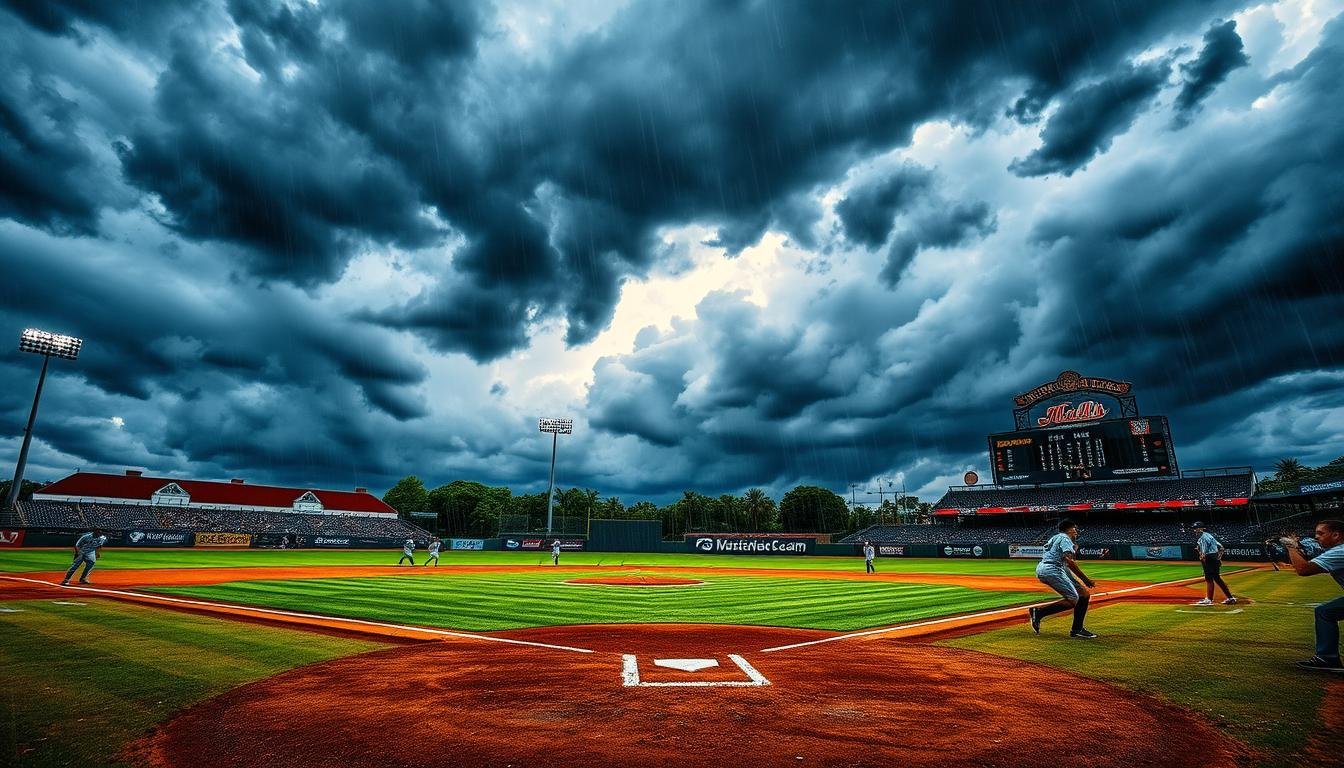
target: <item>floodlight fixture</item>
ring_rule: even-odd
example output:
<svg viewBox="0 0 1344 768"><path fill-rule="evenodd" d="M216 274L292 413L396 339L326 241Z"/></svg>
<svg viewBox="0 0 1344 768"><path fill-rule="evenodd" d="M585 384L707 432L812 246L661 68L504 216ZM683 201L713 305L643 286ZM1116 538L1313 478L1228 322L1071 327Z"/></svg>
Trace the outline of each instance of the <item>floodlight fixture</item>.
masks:
<svg viewBox="0 0 1344 768"><path fill-rule="evenodd" d="M573 422L568 418L543 418L539 419L539 432L552 434L553 441L551 459L548 490L547 513L547 535L553 531L553 499L557 443L559 434L572 434Z"/></svg>
<svg viewBox="0 0 1344 768"><path fill-rule="evenodd" d="M20 493L22 480L31 441L36 416L50 360L53 356L70 360L76 360L84 340L72 336L53 333L34 328L27 328L21 333L19 351L42 355L44 360L16 466L15 474L4 504L3 510L8 511L13 509Z"/></svg>
<svg viewBox="0 0 1344 768"><path fill-rule="evenodd" d="M72 360L77 358L83 343L82 339L67 335L53 333L34 328L27 328L22 332L20 340L20 351Z"/></svg>
<svg viewBox="0 0 1344 768"><path fill-rule="evenodd" d="M572 434L572 419L564 418L539 418L539 431L543 433L562 434Z"/></svg>

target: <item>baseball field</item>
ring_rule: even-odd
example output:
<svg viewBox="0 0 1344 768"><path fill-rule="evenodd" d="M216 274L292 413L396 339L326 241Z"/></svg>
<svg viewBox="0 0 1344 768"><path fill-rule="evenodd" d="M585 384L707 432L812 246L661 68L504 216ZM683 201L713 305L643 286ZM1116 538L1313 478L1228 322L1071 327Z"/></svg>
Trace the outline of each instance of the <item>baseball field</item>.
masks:
<svg viewBox="0 0 1344 768"><path fill-rule="evenodd" d="M1235 606L1192 607L1203 594L1197 563L1092 562L1084 566L1098 584L1088 625L1098 640L1071 640L1067 614L1047 620L1039 637L1025 623L1025 607L1053 599L1033 575L1034 560L880 560L874 576L855 558L568 553L553 567L548 555L496 552L446 552L439 567L395 567L398 551L111 550L101 557L91 586L60 588L67 550L0 550L0 764L19 766L547 766L954 766L1236 766L1339 765L1344 751L1344 679L1296 670L1291 662L1311 655L1313 605L1338 594L1329 578L1305 579L1260 565L1228 566L1228 583L1244 599Z"/></svg>

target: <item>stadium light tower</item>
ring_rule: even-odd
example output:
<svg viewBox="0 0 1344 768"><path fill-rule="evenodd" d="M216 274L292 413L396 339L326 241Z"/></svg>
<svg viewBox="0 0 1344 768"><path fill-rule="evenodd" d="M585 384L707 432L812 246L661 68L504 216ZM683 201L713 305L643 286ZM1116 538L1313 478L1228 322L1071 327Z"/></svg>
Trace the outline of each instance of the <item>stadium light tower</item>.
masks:
<svg viewBox="0 0 1344 768"><path fill-rule="evenodd" d="M552 533L554 481L557 443L559 434L572 434L572 420L565 418L539 418L539 432L552 434L553 440L548 491L547 520L547 534Z"/></svg>
<svg viewBox="0 0 1344 768"><path fill-rule="evenodd" d="M18 498L32 436L36 415L51 356L72 360L77 358L83 343L82 339L32 328L28 328L21 333L19 351L43 355L44 360L19 455L13 480L3 507L5 511L12 510Z"/></svg>

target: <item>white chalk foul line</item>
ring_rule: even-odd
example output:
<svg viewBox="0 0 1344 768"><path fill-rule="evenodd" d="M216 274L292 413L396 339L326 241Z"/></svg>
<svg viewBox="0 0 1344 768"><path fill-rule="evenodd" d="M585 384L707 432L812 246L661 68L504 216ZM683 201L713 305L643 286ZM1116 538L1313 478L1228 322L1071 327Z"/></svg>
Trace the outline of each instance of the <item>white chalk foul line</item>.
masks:
<svg viewBox="0 0 1344 768"><path fill-rule="evenodd" d="M640 679L637 656L632 654L623 654L622 682L624 687L755 687L771 685L770 681L741 656L737 654L728 654L728 658L741 669L749 680L743 681L698 681L676 682L645 682Z"/></svg>
<svg viewBox="0 0 1344 768"><path fill-rule="evenodd" d="M356 625L416 632L437 636L534 647L582 653L595 653L589 649L520 640L416 626L274 609L187 599L146 593L82 586L67 585L59 588L77 590L85 592L161 602L179 605L194 606L250 613L327 621ZM22 577L0 575L0 579L38 584L51 587L59 587L55 583Z"/></svg>
<svg viewBox="0 0 1344 768"><path fill-rule="evenodd" d="M986 618L1020 612L1029 608L1046 606L1055 599L972 614L959 615L844 634L831 637L764 649L762 653L770 653L850 639L879 635L913 629L943 625L973 619ZM1205 579L1201 576L1092 594L1093 598L1143 591L1165 586L1173 586L1200 582Z"/></svg>

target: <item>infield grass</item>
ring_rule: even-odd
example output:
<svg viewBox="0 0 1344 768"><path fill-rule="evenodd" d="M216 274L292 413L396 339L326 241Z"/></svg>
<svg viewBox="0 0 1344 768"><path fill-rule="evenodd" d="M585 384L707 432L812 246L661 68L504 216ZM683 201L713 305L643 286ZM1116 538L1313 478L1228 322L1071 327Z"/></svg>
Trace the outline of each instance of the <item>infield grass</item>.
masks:
<svg viewBox="0 0 1344 768"><path fill-rule="evenodd" d="M266 550L146 549L122 548L102 551L97 568L102 569L250 567L394 566L400 555L400 550ZM568 552L561 555L562 566L674 566L698 568L863 571L863 560L858 557L709 555L686 553L626 553ZM1033 576L1036 560L978 560L882 558L876 563L880 572L982 575L987 576ZM1197 563L1087 561L1083 568L1099 580L1167 581L1200 575ZM63 572L72 561L69 549L0 549L0 572ZM550 566L549 553L444 551L441 565L475 565ZM416 552L416 562L423 562L424 551Z"/></svg>
<svg viewBox="0 0 1344 768"><path fill-rule="evenodd" d="M1312 733L1322 732L1320 706L1328 683L1340 684L1336 676L1297 670L1292 662L1313 655L1313 605L1339 596L1339 587L1325 575L1305 579L1288 572L1260 571L1227 578L1235 594L1250 596L1254 602L1230 607L1195 608L1188 606L1129 604L1106 606L1088 616L1087 626L1102 637L1089 643L1067 639L1068 617L1048 618L1039 637L1032 634L1025 625L951 640L945 644L1048 665L1153 695L1205 715L1228 734L1262 751L1263 766L1302 765L1296 756Z"/></svg>
<svg viewBox="0 0 1344 768"><path fill-rule="evenodd" d="M737 624L826 629L843 631L1025 603L1040 599L1040 593L977 590L959 586L844 580L735 576L728 572L703 576L704 585L681 587L631 587L564 584L564 580L584 574L539 569L535 572L439 575L413 575L366 578L235 582L205 586L159 588L152 591L219 601L310 612L327 615L477 631L560 625L616 623L692 623Z"/></svg>
<svg viewBox="0 0 1344 768"><path fill-rule="evenodd" d="M262 679L290 668L387 646L375 643L257 625L240 626L237 622L77 596L64 601L83 605L62 605L50 600L0 601L0 737L0 765L25 768L120 765L118 757L125 745L177 710L250 681Z"/></svg>

